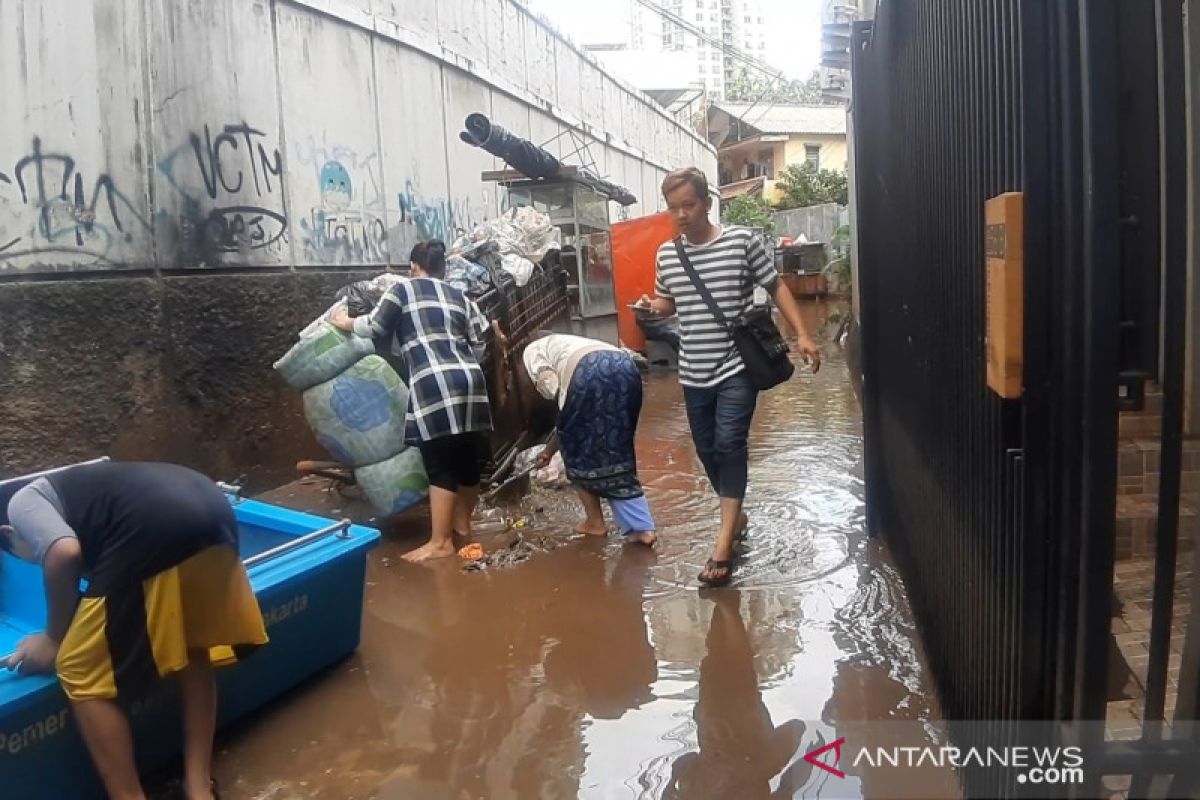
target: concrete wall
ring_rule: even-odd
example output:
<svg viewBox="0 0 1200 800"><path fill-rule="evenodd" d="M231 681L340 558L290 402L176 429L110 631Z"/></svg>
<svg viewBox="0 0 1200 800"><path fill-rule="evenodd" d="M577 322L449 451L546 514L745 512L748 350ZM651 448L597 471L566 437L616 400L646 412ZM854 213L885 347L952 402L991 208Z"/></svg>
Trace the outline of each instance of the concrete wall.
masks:
<svg viewBox="0 0 1200 800"><path fill-rule="evenodd" d="M178 460L230 477L276 474L297 458L322 455L309 438L294 396L280 388L269 366L341 284L403 262L419 238L450 238L503 210L504 194L479 176L500 163L457 139L466 114L478 111L540 144L571 129L588 142L600 172L639 195L632 216L659 210L658 184L668 169L696 163L716 178L716 156L710 146L644 96L615 80L512 0L13 0L0 4L0 97L8 121L0 129L0 475L97 454ZM561 156L577 149L565 136L546 147Z"/></svg>
<svg viewBox="0 0 1200 800"><path fill-rule="evenodd" d="M833 203L819 205L774 213L772 217L776 227L775 232L776 236L788 236L796 239L803 233L809 241L830 243L839 227L850 222L847 208Z"/></svg>

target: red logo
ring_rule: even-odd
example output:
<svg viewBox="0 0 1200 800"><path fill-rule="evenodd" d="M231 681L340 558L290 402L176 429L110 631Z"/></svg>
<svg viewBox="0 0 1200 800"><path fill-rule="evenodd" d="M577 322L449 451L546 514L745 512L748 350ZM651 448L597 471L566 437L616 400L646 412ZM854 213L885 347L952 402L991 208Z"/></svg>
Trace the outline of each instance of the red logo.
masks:
<svg viewBox="0 0 1200 800"><path fill-rule="evenodd" d="M845 773L836 768L841 755L841 747L845 742L845 736L833 742L808 753L804 756L804 760L812 765L828 772L840 778L846 778ZM832 766L819 758L823 753L833 750L834 754Z"/></svg>

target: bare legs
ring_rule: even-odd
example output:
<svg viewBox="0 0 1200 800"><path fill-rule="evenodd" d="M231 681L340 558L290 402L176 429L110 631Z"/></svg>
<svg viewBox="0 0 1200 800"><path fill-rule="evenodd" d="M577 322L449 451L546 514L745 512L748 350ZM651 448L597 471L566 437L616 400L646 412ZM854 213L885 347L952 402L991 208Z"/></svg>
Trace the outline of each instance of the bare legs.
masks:
<svg viewBox="0 0 1200 800"><path fill-rule="evenodd" d="M109 700L96 699L73 702L72 708L87 747L108 795L111 800L144 800L145 796L140 785L134 758L132 738L128 721L124 713L116 703Z"/></svg>
<svg viewBox="0 0 1200 800"><path fill-rule="evenodd" d="M213 675L206 651L189 651L189 665L179 673L180 688L183 707L184 765L185 770L184 787L188 800L212 800L211 764L216 722L217 697ZM113 701L101 699L73 702L73 710L85 742L109 797L113 800L145 800L138 776L129 722L121 708Z"/></svg>
<svg viewBox="0 0 1200 800"><path fill-rule="evenodd" d="M431 537L428 543L404 555L405 560L415 563L436 558L448 557L455 554L454 537L454 525L458 493L430 485L429 491L432 525Z"/></svg>
<svg viewBox="0 0 1200 800"><path fill-rule="evenodd" d="M597 536L603 536L607 534L607 526L604 519L600 500L597 496L582 488L576 486L576 491L584 508L586 519L574 528L575 533Z"/></svg>
<svg viewBox="0 0 1200 800"><path fill-rule="evenodd" d="M432 559L453 556L459 548L466 544L472 533L472 518L481 488L477 484L469 487L461 486L456 492L433 486L429 488L432 528L430 542L403 556L407 560L414 563Z"/></svg>
<svg viewBox="0 0 1200 800"><path fill-rule="evenodd" d="M742 509L744 500L740 499L721 497L720 501L721 525L711 558L715 562L729 562L733 555L733 548L748 524L748 519ZM701 575L701 580L705 582L725 580L731 572L731 566L717 566L707 565Z"/></svg>
<svg viewBox="0 0 1200 800"><path fill-rule="evenodd" d="M211 771L213 743L215 734L217 714L217 695L215 681L207 650L189 650L189 665L179 673L180 688L183 705L184 727L184 742L185 792L189 800L212 800L212 780Z"/></svg>

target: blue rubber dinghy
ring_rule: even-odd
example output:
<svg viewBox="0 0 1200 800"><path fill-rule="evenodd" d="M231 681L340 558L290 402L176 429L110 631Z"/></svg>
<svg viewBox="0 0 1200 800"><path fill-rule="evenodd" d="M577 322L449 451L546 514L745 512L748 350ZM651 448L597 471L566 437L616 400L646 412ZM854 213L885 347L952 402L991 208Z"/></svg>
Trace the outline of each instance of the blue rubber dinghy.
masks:
<svg viewBox="0 0 1200 800"><path fill-rule="evenodd" d="M271 642L244 661L216 671L220 694L220 725L224 725L256 709L354 651L359 645L367 551L378 543L379 531L229 495L239 524L241 554L262 611ZM0 783L6 800L54 798L103 798L103 791L72 720L67 700L53 676L24 677L0 670ZM46 618L40 569L0 552L0 656L11 652L22 637L42 629ZM165 682L157 693L129 705L140 769L144 772L165 765L181 748L181 723L172 681ZM4 518L9 497L37 475L0 482L0 521Z"/></svg>

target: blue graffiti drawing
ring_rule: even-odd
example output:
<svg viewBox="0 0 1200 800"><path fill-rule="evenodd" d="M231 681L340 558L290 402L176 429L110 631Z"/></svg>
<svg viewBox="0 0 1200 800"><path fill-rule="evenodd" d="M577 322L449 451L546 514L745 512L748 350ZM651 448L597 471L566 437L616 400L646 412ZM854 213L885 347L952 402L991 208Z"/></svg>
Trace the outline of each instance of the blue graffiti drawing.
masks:
<svg viewBox="0 0 1200 800"><path fill-rule="evenodd" d="M324 207L336 210L346 209L350 204L352 195L352 185L350 175L343 165L337 161L329 161L322 168L319 176L322 203Z"/></svg>
<svg viewBox="0 0 1200 800"><path fill-rule="evenodd" d="M320 194L320 207L311 209L310 219L300 219L302 241L307 256L322 263L352 264L385 262L388 254L386 228L380 215L374 213L362 197L355 199L354 186L349 169L338 158L325 161L318 173L318 186ZM374 181L367 170L367 186Z"/></svg>
<svg viewBox="0 0 1200 800"><path fill-rule="evenodd" d="M457 200L425 201L411 179L406 184L404 192L397 196L401 225L413 228L420 240L438 239L449 243L458 236L470 231L487 219L487 212L479 213L469 198Z"/></svg>

